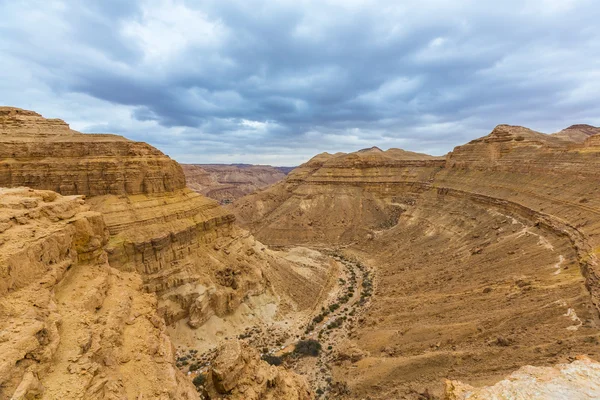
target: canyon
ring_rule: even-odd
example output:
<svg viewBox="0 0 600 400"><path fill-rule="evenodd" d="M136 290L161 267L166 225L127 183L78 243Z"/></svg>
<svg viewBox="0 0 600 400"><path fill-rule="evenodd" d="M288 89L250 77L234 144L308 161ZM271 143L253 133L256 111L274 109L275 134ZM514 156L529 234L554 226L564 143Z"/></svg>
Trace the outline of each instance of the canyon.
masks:
<svg viewBox="0 0 600 400"><path fill-rule="evenodd" d="M598 256L600 252L600 128L577 124L551 136L517 126L499 125L488 135L470 142L441 157L394 149L369 148L352 153L320 154L287 174L253 170L253 179L240 179L240 166L220 167L211 172L226 177L219 181L207 173L209 166L181 165L151 146L115 135L78 133L61 120L47 119L34 112L11 107L0 108L0 399L315 399L484 399L540 393L588 399L599 393L598 377L600 290ZM250 182L221 190L223 182Z"/></svg>
<svg viewBox="0 0 600 400"><path fill-rule="evenodd" d="M333 367L333 378L347 382L352 398L431 398L444 395L443 379L465 381L474 386L491 384L524 365L548 366L573 360L581 354L598 359L598 254L600 250L598 178L600 158L599 135L573 139L567 135L545 135L522 127L499 125L489 135L456 148L445 157L438 158L395 150L366 149L352 154L320 154L293 171L285 181L237 201L232 209L239 223L249 229L262 243L273 245L339 246L347 257L355 257L376 271L373 296L367 312L349 334L352 345L369 355L354 362L345 361ZM582 132L581 125L561 132ZM585 127L585 131L599 132L597 128Z"/></svg>
<svg viewBox="0 0 600 400"><path fill-rule="evenodd" d="M216 164L182 164L183 169L188 187L197 192L218 201L222 204L229 204L242 197L269 186L282 180L294 168L286 167L274 167L266 165L258 165L238 164L234 165Z"/></svg>

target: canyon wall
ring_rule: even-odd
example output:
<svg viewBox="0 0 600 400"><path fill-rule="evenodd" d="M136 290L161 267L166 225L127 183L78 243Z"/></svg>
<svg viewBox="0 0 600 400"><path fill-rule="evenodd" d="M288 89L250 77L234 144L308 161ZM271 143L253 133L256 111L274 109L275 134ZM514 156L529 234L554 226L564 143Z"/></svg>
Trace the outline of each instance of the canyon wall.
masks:
<svg viewBox="0 0 600 400"><path fill-rule="evenodd" d="M29 217L63 222L72 239L56 239L54 232L45 239L65 241L47 257L37 244L16 262L6 261L0 298L12 319L23 313L22 320L7 322L18 328L3 331L5 346L14 346L17 341L26 341L15 354L10 352L0 376L5 381L0 398L8 398L14 393L43 393L44 398L197 398L196 390L172 365L174 361L173 342L179 344L180 336L187 337L209 320L227 317L243 306L251 314L254 307L265 307L273 319L280 313L300 311L314 307L328 282L327 268L310 271L270 250L234 224L235 217L219 205L187 188L182 168L175 162L151 146L114 135L78 133L61 120L46 119L31 111L2 107L0 111L0 187L27 187L56 191L42 194L59 199L75 194L83 196L72 200L73 206L89 208L88 222L77 222L71 217L47 216L45 211L27 210ZM48 279L52 280L38 307L34 295L36 285ZM8 216L0 225L11 227L27 220L19 216ZM23 333L18 326L35 322L35 326ZM61 200L55 208L62 210L69 202ZM32 235L43 232L31 224ZM23 208L36 203L23 200ZM43 317L37 315L39 306L43 311ZM14 370L15 362L23 367Z"/></svg>
<svg viewBox="0 0 600 400"><path fill-rule="evenodd" d="M153 295L140 293L142 282L139 275L120 271L110 266L103 247L110 238L101 214L90 210L80 196L63 197L53 192L23 189L0 189L0 348L0 399L23 399L27 398L62 399L71 398L104 399L129 398L198 399L195 389L175 367L172 346L166 332L165 322L156 314L156 299Z"/></svg>
<svg viewBox="0 0 600 400"><path fill-rule="evenodd" d="M597 135L573 138L542 134L523 127L500 125L487 136L458 147L442 159L390 150L369 149L351 154L321 154L292 172L285 181L235 202L232 211L265 244L289 245L303 243L314 245L336 244L377 270L376 287L370 308L351 339L370 356L355 363L343 363L335 368L334 378L348 382L353 398L420 398L431 395L443 396L442 378L449 377L477 385L489 385L522 365L555 365L582 354L598 359L599 309L598 254L600 250L600 186L600 147Z"/></svg>

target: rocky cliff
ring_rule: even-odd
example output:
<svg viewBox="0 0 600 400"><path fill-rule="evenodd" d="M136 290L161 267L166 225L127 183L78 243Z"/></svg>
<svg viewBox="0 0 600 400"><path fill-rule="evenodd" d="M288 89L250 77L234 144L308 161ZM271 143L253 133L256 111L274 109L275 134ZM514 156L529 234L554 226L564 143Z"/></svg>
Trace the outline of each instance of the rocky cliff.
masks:
<svg viewBox="0 0 600 400"><path fill-rule="evenodd" d="M64 308L64 338L73 345L63 352L46 355L47 371L25 376L32 386L45 389L48 398L195 398L196 393L188 383L179 383L180 375L170 367L175 357L170 345L197 347L199 340L206 349L225 339L222 332L207 339L194 332L209 320L231 335L237 335L261 315L272 320L287 312L300 312L313 307L323 295L328 281L328 267L308 269L266 248L249 234L234 225L235 217L216 203L186 188L183 171L177 163L147 144L134 142L115 135L82 134L71 130L60 120L48 120L33 112L4 107L0 116L0 187L28 186L37 189L52 189L64 196L75 194L87 196L87 205L93 214L95 236L88 238L93 248L93 267L72 268L65 283L56 282L47 290L56 292L57 299L43 304L47 309ZM17 264L11 262L5 265L8 286L1 300L10 308L16 303L25 308L10 312L16 315L28 307L36 309L34 296L16 301L10 294L23 285L37 285L27 279L50 279L68 267L59 259L46 259L45 253L36 254L37 249ZM6 398L22 378L6 369L15 359L10 359L0 375L7 383ZM88 253L73 248L80 240L76 233L59 253L82 259ZM242 308L248 316L230 323L226 319ZM5 333L6 345L12 345L21 332ZM31 210L31 218L45 218L45 213ZM20 217L7 217L7 224L19 223ZM28 353L19 351L15 356L30 360ZM15 274L16 265L32 265ZM28 372L32 362L25 361L22 373ZM23 336L30 347L33 339ZM70 309L76 310L71 316L65 312ZM54 336L56 326L48 329ZM98 326L90 319L98 317ZM76 226L69 220L67 227ZM46 342L45 332L40 340Z"/></svg>
<svg viewBox="0 0 600 400"><path fill-rule="evenodd" d="M156 313L156 300L153 295L140 293L142 281L138 275L117 270L109 265L103 246L110 238L101 214L91 211L80 196L63 197L53 192L27 189L0 189L0 338L0 399L27 399L32 398L55 399L114 399L128 398L197 399L198 395L193 387L175 367L172 345L167 335L165 323Z"/></svg>
<svg viewBox="0 0 600 400"><path fill-rule="evenodd" d="M370 357L334 369L334 378L348 383L353 398L420 398L443 394L442 376L480 385L491 384L522 365L554 365L581 354L600 356L594 344L599 336L599 309L598 254L600 250L600 204L596 182L600 169L600 147L594 134L583 140L570 140L514 126L500 125L486 136L459 147L442 159L375 148L351 154L321 154L292 172L284 182L239 200L232 208L238 219L266 244L310 243L317 245L338 244L376 270L376 288L368 311L352 338Z"/></svg>
<svg viewBox="0 0 600 400"><path fill-rule="evenodd" d="M288 371L281 367L270 365L261 359L257 351L243 342L237 341L231 341L220 347L218 351L218 355L211 367L208 376L207 389L208 397L214 399L221 398L229 400L311 400L315 398L307 383L306 379Z"/></svg>
<svg viewBox="0 0 600 400"><path fill-rule="evenodd" d="M145 143L131 141L116 135L86 135L69 129L68 125L61 120L43 118L37 113L16 108L2 107L0 113L0 186L12 187L23 186L56 191L64 195L71 195L75 194L93 196L111 194L146 194L166 192L185 188L185 178L179 165L156 149Z"/></svg>

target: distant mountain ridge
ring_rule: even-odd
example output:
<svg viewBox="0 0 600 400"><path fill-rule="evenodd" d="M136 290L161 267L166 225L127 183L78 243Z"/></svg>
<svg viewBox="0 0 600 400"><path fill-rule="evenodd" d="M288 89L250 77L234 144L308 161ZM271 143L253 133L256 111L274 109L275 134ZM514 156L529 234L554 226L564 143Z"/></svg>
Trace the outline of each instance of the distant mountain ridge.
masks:
<svg viewBox="0 0 600 400"><path fill-rule="evenodd" d="M256 165L240 163L238 164L182 164L188 186L197 192L203 194L224 204L228 204L237 199L246 195L267 187L272 184L284 179L289 172L296 167L275 167L268 165Z"/></svg>

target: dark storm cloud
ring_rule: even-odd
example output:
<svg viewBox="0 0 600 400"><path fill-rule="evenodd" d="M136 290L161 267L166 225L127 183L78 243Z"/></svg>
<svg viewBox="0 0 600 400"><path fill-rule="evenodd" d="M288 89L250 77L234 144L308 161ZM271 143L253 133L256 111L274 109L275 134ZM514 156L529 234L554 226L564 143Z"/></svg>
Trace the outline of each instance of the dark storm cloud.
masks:
<svg viewBox="0 0 600 400"><path fill-rule="evenodd" d="M399 2L390 0L264 1L171 0L151 1L35 1L12 2L0 0L0 46L6 66L0 73L0 102L25 107L31 106L50 116L64 118L85 131L110 131L153 143L181 161L194 162L236 161L295 164L321 151L348 151L367 146L399 147L442 154L455 146L491 130L498 123L522 124L543 131L555 131L573 123L600 123L598 92L600 88L600 32L596 28L600 7L590 0L542 0L491 2L430 0Z"/></svg>

